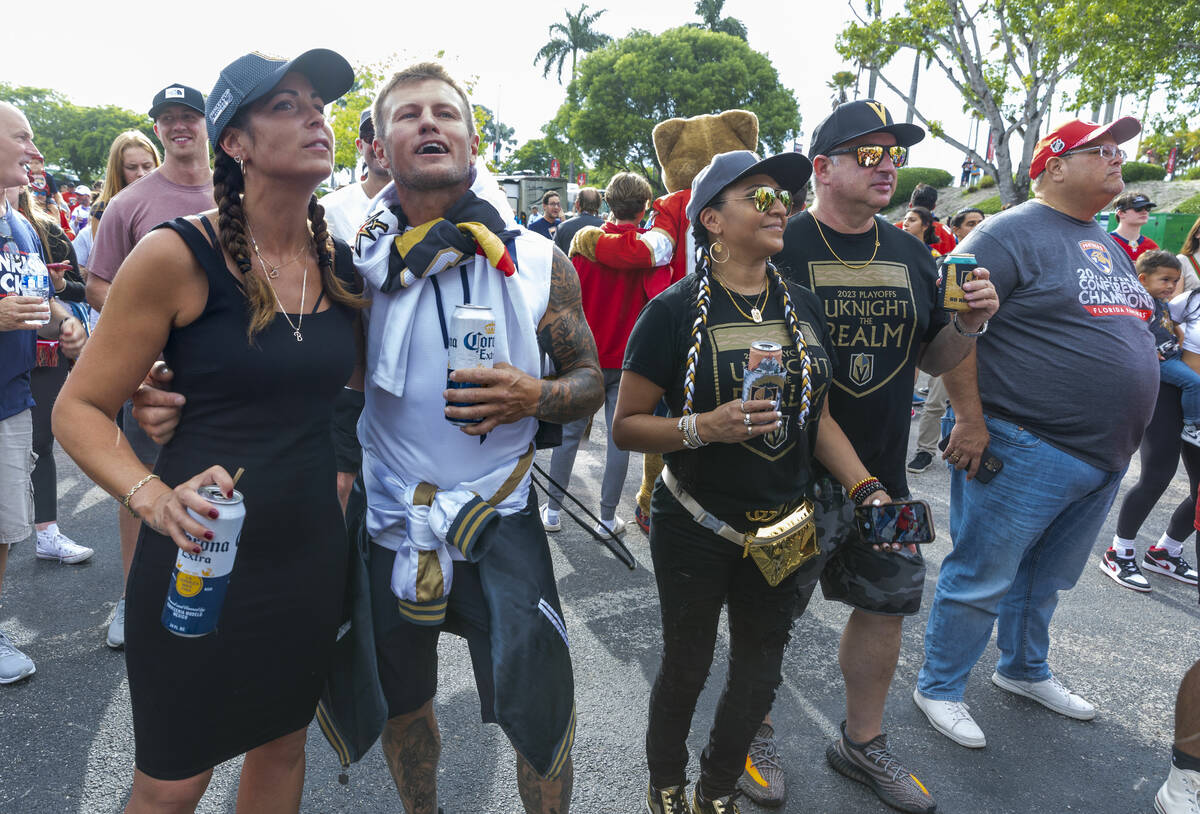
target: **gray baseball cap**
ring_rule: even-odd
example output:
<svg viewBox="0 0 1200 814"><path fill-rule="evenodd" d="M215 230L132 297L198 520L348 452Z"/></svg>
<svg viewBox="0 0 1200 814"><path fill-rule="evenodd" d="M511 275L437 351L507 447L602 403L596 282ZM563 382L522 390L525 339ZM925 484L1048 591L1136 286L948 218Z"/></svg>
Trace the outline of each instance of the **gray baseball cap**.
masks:
<svg viewBox="0 0 1200 814"><path fill-rule="evenodd" d="M326 104L345 94L354 83L353 67L339 54L329 49L312 49L289 61L254 52L240 57L222 70L206 101L205 112L208 137L211 145L215 151L221 133L241 107L262 97L277 85L288 72L296 71L306 76Z"/></svg>
<svg viewBox="0 0 1200 814"><path fill-rule="evenodd" d="M770 176L783 188L793 193L803 189L812 173L812 165L808 158L798 152L782 153L763 159L749 150L739 150L719 154L694 177L691 189L691 197L685 211L690 222L696 222L699 213L729 185L750 175L763 174Z"/></svg>

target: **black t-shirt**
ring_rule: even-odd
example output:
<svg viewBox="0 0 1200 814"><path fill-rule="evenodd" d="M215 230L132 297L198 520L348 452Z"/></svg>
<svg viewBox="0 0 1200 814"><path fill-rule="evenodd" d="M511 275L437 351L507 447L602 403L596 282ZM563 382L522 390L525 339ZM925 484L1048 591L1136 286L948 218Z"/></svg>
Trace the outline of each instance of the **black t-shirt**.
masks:
<svg viewBox="0 0 1200 814"><path fill-rule="evenodd" d="M895 498L909 493L905 469L916 361L922 344L931 340L949 319L936 300L937 272L929 250L920 240L876 216L879 245L874 260L863 268L853 270L837 260L832 252L854 267L865 263L875 249L876 230L848 236L821 224L821 234L810 212L802 212L789 219L783 251L774 258L783 276L813 290L821 300L837 358L835 380L830 403L831 414L845 432L868 471L881 480Z"/></svg>
<svg viewBox="0 0 1200 814"><path fill-rule="evenodd" d="M1150 328L1153 335L1155 344L1159 352L1164 355L1165 359L1171 359L1181 355L1174 329L1176 323L1172 319L1166 301L1154 299L1155 307L1153 316L1150 322Z"/></svg>
<svg viewBox="0 0 1200 814"><path fill-rule="evenodd" d="M802 389L798 354L784 319L781 293L773 285L763 308L763 323L753 323L736 310L730 295L710 276L711 296L707 325L698 360L693 403L695 413L711 411L724 402L740 398L750 343L762 339L782 344L788 381L782 399L784 426L776 432L737 444L714 443L697 450L682 450L665 454L665 460L682 485L704 508L735 529L745 531L775 522L808 496L813 479L811 451L815 442L817 421L832 374L827 332L819 301L806 289L789 283L789 292L809 354L811 391L809 419L803 431L796 428ZM684 381L699 284L697 275L689 275L652 300L643 308L627 344L623 368L641 375L663 388L671 416L683 415Z"/></svg>

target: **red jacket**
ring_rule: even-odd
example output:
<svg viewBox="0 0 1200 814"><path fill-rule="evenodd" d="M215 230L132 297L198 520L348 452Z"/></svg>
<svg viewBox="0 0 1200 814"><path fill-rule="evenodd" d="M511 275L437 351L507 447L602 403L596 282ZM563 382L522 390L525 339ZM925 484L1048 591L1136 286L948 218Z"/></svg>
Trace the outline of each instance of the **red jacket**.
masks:
<svg viewBox="0 0 1200 814"><path fill-rule="evenodd" d="M937 242L929 247L938 253L938 255L944 255L952 253L956 249L957 242L952 232L945 227L940 221L935 221L933 225ZM899 228L903 229L903 222L898 222L893 225Z"/></svg>
<svg viewBox="0 0 1200 814"><path fill-rule="evenodd" d="M650 231L632 224L616 225L607 222L601 229L610 239L601 239L597 245L597 260L593 261L578 253L571 258L579 275L583 308L585 316L595 338L601 369L618 369L622 367L627 342L641 309L658 291L653 290L657 281L665 280L670 270L669 266L651 266L653 253L640 236Z"/></svg>

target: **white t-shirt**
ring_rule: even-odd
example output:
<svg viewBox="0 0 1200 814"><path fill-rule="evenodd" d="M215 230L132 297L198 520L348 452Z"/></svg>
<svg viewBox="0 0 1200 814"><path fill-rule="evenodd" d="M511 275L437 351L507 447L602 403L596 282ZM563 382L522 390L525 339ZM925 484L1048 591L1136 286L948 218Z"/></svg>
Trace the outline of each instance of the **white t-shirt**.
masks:
<svg viewBox="0 0 1200 814"><path fill-rule="evenodd" d="M1183 291L1185 292L1200 288L1200 277L1197 273L1196 266L1192 264L1200 260L1193 261L1194 255L1178 254L1176 258L1180 261L1182 268Z"/></svg>
<svg viewBox="0 0 1200 814"><path fill-rule="evenodd" d="M356 183L341 188L322 197L319 201L324 208L326 221L330 234L344 241L353 248L355 236L368 215L371 199L366 196L362 184Z"/></svg>
<svg viewBox="0 0 1200 814"><path fill-rule="evenodd" d="M1200 294L1189 308L1188 303L1192 293L1186 290L1171 300L1168 309L1172 320L1176 322L1183 330L1183 339L1182 348L1187 351L1200 353Z"/></svg>

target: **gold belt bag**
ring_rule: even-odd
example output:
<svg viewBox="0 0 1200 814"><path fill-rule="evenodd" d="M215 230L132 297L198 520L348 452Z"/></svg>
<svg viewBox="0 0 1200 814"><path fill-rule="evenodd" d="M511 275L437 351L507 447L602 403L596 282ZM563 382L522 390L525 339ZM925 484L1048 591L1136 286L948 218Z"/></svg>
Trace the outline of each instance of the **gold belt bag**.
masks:
<svg viewBox="0 0 1200 814"><path fill-rule="evenodd" d="M813 505L811 501L804 501L799 508L776 523L745 534L744 554L752 557L769 585L774 587L806 562L820 553L816 532Z"/></svg>

